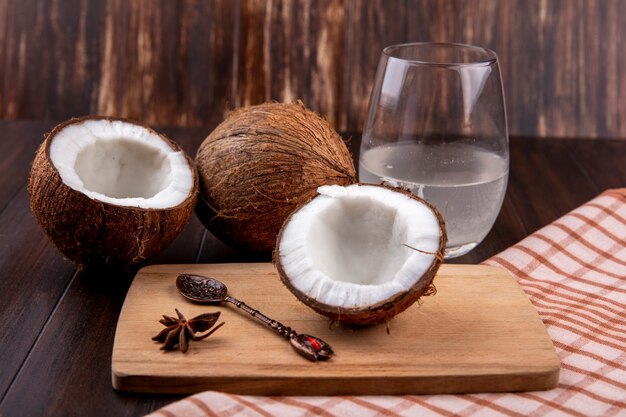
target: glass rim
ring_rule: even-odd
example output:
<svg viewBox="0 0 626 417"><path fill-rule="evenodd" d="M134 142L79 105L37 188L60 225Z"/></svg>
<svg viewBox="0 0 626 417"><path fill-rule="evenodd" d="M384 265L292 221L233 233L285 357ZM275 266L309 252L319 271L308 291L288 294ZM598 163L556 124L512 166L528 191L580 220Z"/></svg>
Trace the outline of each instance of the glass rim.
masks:
<svg viewBox="0 0 626 417"><path fill-rule="evenodd" d="M410 64L434 66L448 67L471 66L484 66L496 64L498 60L496 52L488 48L462 43L434 42L411 42L391 45L387 46L383 49L382 54L388 58L405 62ZM441 48L456 48L478 52L485 55L486 58L463 62L454 62L457 60L444 61L440 61L402 58L391 51L396 50L405 49L409 47L427 47L425 46Z"/></svg>

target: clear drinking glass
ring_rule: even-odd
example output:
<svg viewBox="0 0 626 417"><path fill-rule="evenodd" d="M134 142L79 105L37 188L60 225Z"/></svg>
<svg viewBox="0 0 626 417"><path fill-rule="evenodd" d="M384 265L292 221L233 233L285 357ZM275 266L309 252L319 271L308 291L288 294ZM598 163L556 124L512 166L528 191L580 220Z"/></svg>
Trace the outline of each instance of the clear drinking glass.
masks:
<svg viewBox="0 0 626 417"><path fill-rule="evenodd" d="M359 162L359 178L361 182L374 183L384 182L409 189L415 194L434 204L444 217L448 233L447 258L461 256L479 244L493 226L502 204L508 180L509 164L508 136L503 91L497 55L491 50L469 45L436 43L415 43L390 46L383 50L370 99L367 119L364 127Z"/></svg>

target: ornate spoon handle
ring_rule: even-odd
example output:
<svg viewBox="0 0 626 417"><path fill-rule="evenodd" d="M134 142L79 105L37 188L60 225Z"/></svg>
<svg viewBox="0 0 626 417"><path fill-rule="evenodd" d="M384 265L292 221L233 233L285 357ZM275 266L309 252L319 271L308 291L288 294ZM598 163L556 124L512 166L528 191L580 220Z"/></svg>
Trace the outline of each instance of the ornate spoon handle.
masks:
<svg viewBox="0 0 626 417"><path fill-rule="evenodd" d="M330 345L319 338L306 334L301 334L277 321L270 318L243 302L231 296L227 296L223 300L233 304L253 317L262 323L266 326L290 341L291 345L299 354L312 361L323 360L327 360L334 353Z"/></svg>

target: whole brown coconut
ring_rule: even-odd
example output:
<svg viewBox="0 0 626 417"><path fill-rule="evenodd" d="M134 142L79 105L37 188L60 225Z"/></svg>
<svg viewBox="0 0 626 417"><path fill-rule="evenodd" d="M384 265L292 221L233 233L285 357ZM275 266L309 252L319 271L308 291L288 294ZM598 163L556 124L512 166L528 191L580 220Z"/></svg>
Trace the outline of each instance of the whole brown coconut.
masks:
<svg viewBox="0 0 626 417"><path fill-rule="evenodd" d="M318 187L325 184L337 184L344 185L356 182L355 171L351 156L341 138L325 120L305 107L301 102L290 104L268 103L240 109L233 112L207 137L198 150L196 162L199 173L201 198L197 207L197 212L204 225L219 238L232 245L259 251L269 252L274 249L277 235L283 222L294 209L314 195Z"/></svg>
<svg viewBox="0 0 626 417"><path fill-rule="evenodd" d="M447 236L443 219L434 206L405 190L381 185L355 184L347 186L324 186L319 188L319 194L292 213L285 222L277 240L274 262L283 283L302 302L319 313L343 324L361 326L386 322L409 307L421 297L434 291L433 280L442 262Z"/></svg>
<svg viewBox="0 0 626 417"><path fill-rule="evenodd" d="M63 254L80 268L91 267L123 268L151 257L170 244L188 222L197 198L198 180L193 163L175 143L146 126L126 120L100 117L85 117L67 121L57 126L48 134L37 152L29 178L28 187L31 208L37 220L48 236Z"/></svg>

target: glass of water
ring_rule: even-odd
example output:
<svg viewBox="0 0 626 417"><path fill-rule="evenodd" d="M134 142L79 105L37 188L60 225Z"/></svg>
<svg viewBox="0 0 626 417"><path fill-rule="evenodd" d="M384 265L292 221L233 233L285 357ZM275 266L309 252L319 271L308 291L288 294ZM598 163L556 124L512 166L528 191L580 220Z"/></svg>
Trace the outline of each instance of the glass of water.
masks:
<svg viewBox="0 0 626 417"><path fill-rule="evenodd" d="M367 119L364 127L359 162L359 181L369 183L386 183L408 189L436 206L444 218L448 234L446 258L458 257L468 252L482 241L493 225L501 207L507 184L509 168L509 152L505 105L497 55L491 50L469 45L440 43L413 43L390 46L383 50L370 99Z"/></svg>

